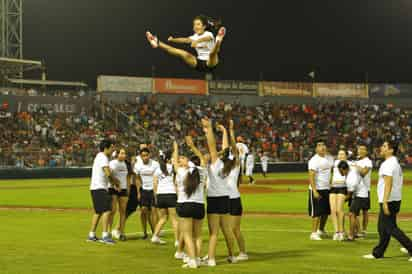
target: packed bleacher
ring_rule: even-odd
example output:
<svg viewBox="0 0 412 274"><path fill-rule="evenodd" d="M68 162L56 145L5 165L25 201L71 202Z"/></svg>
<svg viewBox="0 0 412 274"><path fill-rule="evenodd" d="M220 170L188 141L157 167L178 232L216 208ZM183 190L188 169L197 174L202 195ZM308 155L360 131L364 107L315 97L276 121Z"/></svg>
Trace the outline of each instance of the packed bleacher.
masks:
<svg viewBox="0 0 412 274"><path fill-rule="evenodd" d="M126 144L133 152L139 142L150 142L159 149L167 150L172 138L183 139L184 135L192 135L201 145L203 136L199 122L201 117L207 116L216 122L225 124L229 119L234 119L237 134L242 136L256 156L264 152L272 162L306 162L312 154L314 141L319 138L326 139L331 153L335 154L340 147L354 152L358 143L366 143L370 149L372 158L377 159L377 149L380 142L389 136L394 136L400 142L401 158L404 163L412 164L412 110L403 109L390 105L368 105L351 102L321 103L314 105L295 104L281 105L269 103L252 107L243 106L240 102L211 104L206 101L194 103L183 98L172 105L163 103L157 100L154 95L139 101L125 104L108 104L104 115L95 111L77 114L57 114L40 110L34 113L1 113L0 136L2 141L0 147L0 165L33 167L56 166L90 166L96 145L102 138L113 138L119 143Z"/></svg>

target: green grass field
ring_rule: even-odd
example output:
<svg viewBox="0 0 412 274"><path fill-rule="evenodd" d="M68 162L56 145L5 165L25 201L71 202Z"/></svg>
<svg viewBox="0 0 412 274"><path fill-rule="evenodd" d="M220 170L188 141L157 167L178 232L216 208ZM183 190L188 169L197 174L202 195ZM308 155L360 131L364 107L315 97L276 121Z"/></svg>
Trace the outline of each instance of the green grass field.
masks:
<svg viewBox="0 0 412 274"><path fill-rule="evenodd" d="M27 207L41 207L87 209L91 207L88 187L89 179L11 180L0 180L0 273L17 274L22 273L174 273L198 272L203 273L411 273L412 263L407 262L407 257L399 252L399 244L393 239L387 253L387 259L376 261L365 261L360 256L369 253L377 241L376 221L372 218L367 239L351 243L347 242L335 242L329 239L319 242L309 242L310 219L302 215L306 213L307 198L306 185L293 185L293 179L306 179L306 174L272 174L270 178L281 179L291 179L290 183L282 185L257 185L256 189L261 187L295 191L276 193L246 194L242 196L245 212L300 213L294 217L286 216L246 214L242 226L245 235L250 261L230 265L225 262L225 244L221 238L218 245L218 266L214 268L201 267L197 270L181 270L181 263L173 258L174 252L172 234L167 226L165 238L169 244L162 246L154 246L148 241L134 239L111 246L85 242L89 226L91 212L86 210L51 210L27 209ZM412 186L408 185L404 189L402 212L412 214ZM127 223L127 233L136 235L141 230L137 213ZM412 223L410 219L402 219L399 225L412 237ZM207 225L205 221L204 226L204 251L207 244ZM376 212L376 196L373 188L372 193L373 207L372 212ZM412 174L407 172L404 179L411 180ZM11 209L6 207L23 207L19 209ZM332 231L331 224L328 224L328 231Z"/></svg>

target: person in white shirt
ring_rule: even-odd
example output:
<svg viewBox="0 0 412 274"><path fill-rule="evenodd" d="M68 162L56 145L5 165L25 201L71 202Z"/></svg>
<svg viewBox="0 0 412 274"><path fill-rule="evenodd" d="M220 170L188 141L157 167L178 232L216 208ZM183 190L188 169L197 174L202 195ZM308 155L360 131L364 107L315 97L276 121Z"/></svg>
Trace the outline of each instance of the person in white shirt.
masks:
<svg viewBox="0 0 412 274"><path fill-rule="evenodd" d="M339 150L336 161L334 161L333 174L329 198L331 213L331 217L334 227L335 233L332 240L344 241L344 206L347 193L347 188L345 175L341 173L338 167L339 163L347 160L347 155L345 150Z"/></svg>
<svg viewBox="0 0 412 274"><path fill-rule="evenodd" d="M178 240L177 231L177 219L176 215L177 195L176 184L175 186L174 177L173 166L171 161L172 159L172 152L168 152L159 154L159 166L155 172L154 181L154 191L156 202L156 206L159 211L159 218L157 223L155 227L155 231L151 240L153 242L151 243L162 244L166 243L160 239L159 235L163 227L166 223L170 216L172 226L175 236L175 244Z"/></svg>
<svg viewBox="0 0 412 274"><path fill-rule="evenodd" d="M360 211L362 211L362 232L358 233L357 237L365 237L368 225L368 210L369 212L371 202L370 201L371 176L373 165L372 161L368 158L368 149L366 145L362 144L357 147L358 160L354 163L361 176L361 197L355 197L356 203L356 210L355 214L358 216L360 215ZM365 196L367 191L367 197Z"/></svg>
<svg viewBox="0 0 412 274"><path fill-rule="evenodd" d="M228 145L223 145L224 148L220 158L217 149L216 142L211 121L206 118L201 121L206 136L210 157L210 162L208 170L207 206L207 210L209 229L209 246L207 260L208 266L216 266L215 256L219 230L222 230L225 239L228 252L228 261L232 263L238 261L234 255L234 236L231 225L230 210L230 191L228 181L228 177L230 173L235 167L236 163L231 155ZM217 127L225 134L227 134L223 127Z"/></svg>
<svg viewBox="0 0 412 274"><path fill-rule="evenodd" d="M312 232L310 236L310 240L322 240L321 236L324 234L324 230L330 211L329 194L331 174L331 170L333 166L333 161L327 156L327 149L324 141L316 141L316 153L310 160L308 164L309 178L310 185L309 186L309 195L308 208L309 214L312 218Z"/></svg>
<svg viewBox="0 0 412 274"><path fill-rule="evenodd" d="M249 154L249 149L245 143L244 138L241 136L236 137L237 141L236 147L238 148L240 161L241 167L241 174L242 176L245 172L245 168L246 158L247 154Z"/></svg>
<svg viewBox="0 0 412 274"><path fill-rule="evenodd" d="M115 152L115 159L110 161L109 166L113 176L119 180L120 184L119 190L115 189L115 186L109 183L109 192L112 197L112 210L109 223L109 231L113 224L114 217L118 208L120 218L119 219L119 230L118 228L119 235L115 235L119 240L124 241L126 240L124 233L125 224L126 220L126 209L128 201L128 195L130 187L130 180L128 168L125 161L127 156L126 149L122 148Z"/></svg>
<svg viewBox="0 0 412 274"><path fill-rule="evenodd" d="M143 231L143 239L147 239L147 223L149 222L151 229L152 233L154 233L154 226L157 222L155 213L157 213L155 209L152 210L154 203L153 183L155 172L159 167L159 163L152 159L149 149L145 148L140 150L140 156L142 161L136 161L134 167L134 171L136 175L136 184L138 191L140 199L141 213L141 220Z"/></svg>
<svg viewBox="0 0 412 274"><path fill-rule="evenodd" d="M253 151L252 151L247 155L246 160L246 170L245 174L249 179L249 184L253 184L255 183L255 179L253 177L253 171L255 163L255 156Z"/></svg>
<svg viewBox="0 0 412 274"><path fill-rule="evenodd" d="M262 153L261 156L260 160L261 162L262 173L265 178L267 173L268 167L268 163L269 159L267 155L264 153Z"/></svg>
<svg viewBox="0 0 412 274"><path fill-rule="evenodd" d="M221 22L202 15L194 17L193 26L194 35L186 38L175 38L171 36L168 39L169 42L183 44L188 44L197 51L197 57L186 51L181 49L178 49L160 41L158 38L148 31L146 33L146 37L152 48L159 48L171 55L181 59L190 67L200 72L210 72L215 69L219 62L219 53L223 39L226 34L226 29L221 26ZM215 39L212 31L215 31L218 30L217 38Z"/></svg>
<svg viewBox="0 0 412 274"><path fill-rule="evenodd" d="M191 137L186 137L186 143L200 162L198 166L193 162L189 161L188 157L179 154L178 144L174 140L173 147L172 161L176 177L177 195L178 197L176 210L179 217L179 243L177 251L174 258L183 259L183 247L185 247L188 258L187 263L182 266L186 268L196 268L200 266L201 262L200 258L202 243L202 224L205 216L204 195L207 175L205 158L195 146Z"/></svg>
<svg viewBox="0 0 412 274"><path fill-rule="evenodd" d="M377 190L380 207L379 219L378 220L379 242L377 246L373 250L372 254L366 255L363 257L366 259L379 259L384 257L384 254L389 244L391 237L393 237L400 242L403 247L401 251L409 254L410 258L409 261L412 262L412 240L397 226L397 215L400 210L402 197L403 177L402 169L396 155L398 148L398 144L393 141L385 141L380 149L381 156L386 160L381 165L379 169L379 177Z"/></svg>
<svg viewBox="0 0 412 274"><path fill-rule="evenodd" d="M112 204L111 197L108 190L109 186L109 183L113 184L115 188L119 188L120 182L113 175L109 166L109 158L113 151L114 147L110 140L104 140L99 144L100 151L96 156L93 163L90 188L94 210L95 212L92 218L92 223L88 238L88 242L95 242L100 240L96 236L96 229L101 218L102 220L102 237L101 241L106 244L114 244L114 241L111 239L109 231L109 224Z"/></svg>

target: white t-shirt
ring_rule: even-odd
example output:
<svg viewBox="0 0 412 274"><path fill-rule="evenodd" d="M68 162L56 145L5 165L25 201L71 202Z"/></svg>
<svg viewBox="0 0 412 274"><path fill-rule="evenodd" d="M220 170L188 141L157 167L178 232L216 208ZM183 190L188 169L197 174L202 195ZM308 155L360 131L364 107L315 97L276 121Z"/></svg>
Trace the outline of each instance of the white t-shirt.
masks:
<svg viewBox="0 0 412 274"><path fill-rule="evenodd" d="M237 166L230 172L227 179L228 179L228 184L230 193L229 194L229 198L231 199L235 199L240 198L240 194L238 186L238 180L240 173L240 166Z"/></svg>
<svg viewBox="0 0 412 274"><path fill-rule="evenodd" d="M363 177L361 177L361 181L364 186L370 191L371 185L371 176L373 165L372 161L367 157L364 158L355 162L356 165L362 168L368 168L370 169L368 173Z"/></svg>
<svg viewBox="0 0 412 274"><path fill-rule="evenodd" d="M249 154L246 159L246 166L249 167L253 167L254 165L254 159L255 161L254 156L253 154Z"/></svg>
<svg viewBox="0 0 412 274"><path fill-rule="evenodd" d="M348 187L348 191L353 193L354 197L364 198L368 198L369 196L369 191L362 182L362 179L360 174L358 170L352 165L351 166L349 172L346 178L346 183Z"/></svg>
<svg viewBox="0 0 412 274"><path fill-rule="evenodd" d="M383 162L380 167L379 171L379 175L378 188L377 188L379 203L383 203L384 197L384 191L385 185L384 180L384 176L392 176L392 190L388 200L388 202L395 201L401 201L402 197L403 176L402 169L396 157L392 156Z"/></svg>
<svg viewBox="0 0 412 274"><path fill-rule="evenodd" d="M159 167L159 165L157 161L150 159L147 165L142 162L144 161L136 161L134 168L135 173L141 177L142 183L142 189L145 190L153 190L153 179L155 172Z"/></svg>
<svg viewBox="0 0 412 274"><path fill-rule="evenodd" d="M173 167L171 164L167 164L166 167L169 175L165 175L160 168L160 167L156 170L154 175L158 178L158 185L156 194L176 194L176 189L173 180Z"/></svg>
<svg viewBox="0 0 412 274"><path fill-rule="evenodd" d="M123 161L118 161L117 159L115 160L110 161L109 166L114 177L118 179L120 182L120 188L124 190L125 189L127 189L127 179L128 171L126 163ZM113 186L110 183L109 182L109 188Z"/></svg>
<svg viewBox="0 0 412 274"><path fill-rule="evenodd" d="M184 184L189 171L189 169L185 168L180 168L177 170L176 177L176 181L178 193L178 198L177 202L180 203L195 203L204 204L204 189L206 178L206 170L200 167L195 167L199 169L200 177L200 183L198 187L194 193L189 197L187 195L185 191L185 186Z"/></svg>
<svg viewBox="0 0 412 274"><path fill-rule="evenodd" d="M93 163L90 190L106 189L107 191L109 183L109 179L106 176L103 168L105 167L109 167L109 160L107 156L102 152L101 152L96 155L96 156Z"/></svg>
<svg viewBox="0 0 412 274"><path fill-rule="evenodd" d="M268 160L270 159L266 156L262 156L261 158L261 162L262 166L265 165L267 166L268 164Z"/></svg>
<svg viewBox="0 0 412 274"><path fill-rule="evenodd" d="M333 169L332 186L333 187L337 188L342 187L346 187L345 180L346 182L346 176L342 175L339 170L338 167L338 166L341 161L342 160L335 160ZM349 165L349 162L348 163Z"/></svg>
<svg viewBox="0 0 412 274"><path fill-rule="evenodd" d="M213 38L210 41L204 42L199 43L196 48L198 59L204 61L208 61L209 59L210 54L215 44L214 34L206 30L203 34L199 35L196 33L190 37L191 40L196 41L202 38L209 37Z"/></svg>
<svg viewBox="0 0 412 274"><path fill-rule="evenodd" d="M229 196L230 190L229 192L228 179L228 175L227 177L223 177L222 172L224 165L224 164L219 158L214 164L210 164L208 168L208 175L209 181L207 189L207 196L210 197L216 197Z"/></svg>
<svg viewBox="0 0 412 274"><path fill-rule="evenodd" d="M245 160L246 154L250 153L249 152L249 150L246 144L242 143L237 143L236 146L239 151L239 157L241 160Z"/></svg>
<svg viewBox="0 0 412 274"><path fill-rule="evenodd" d="M330 188L330 184L331 170L333 166L333 161L330 159L326 157L322 157L317 154L315 154L310 160L308 164L308 170L311 170L315 172L315 182L317 190L329 190ZM309 189L311 189L311 187L309 184Z"/></svg>

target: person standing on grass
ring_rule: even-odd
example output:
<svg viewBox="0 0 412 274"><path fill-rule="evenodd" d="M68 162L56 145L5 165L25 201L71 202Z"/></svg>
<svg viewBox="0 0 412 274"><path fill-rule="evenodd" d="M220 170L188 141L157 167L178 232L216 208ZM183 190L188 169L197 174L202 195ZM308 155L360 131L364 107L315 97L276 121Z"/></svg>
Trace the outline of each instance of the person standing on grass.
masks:
<svg viewBox="0 0 412 274"><path fill-rule="evenodd" d="M140 150L141 163L140 161L135 162L134 171L136 175L136 184L138 191L140 199L141 211L141 222L143 230L143 239L148 239L147 228L148 221L151 228L152 233L154 233L154 225L157 223L154 216L155 215L154 202L153 183L155 171L159 168L159 163L151 158L149 149L145 148Z"/></svg>
<svg viewBox="0 0 412 274"><path fill-rule="evenodd" d="M253 151L251 151L251 153L247 155L246 160L246 171L245 175L249 178L249 184L255 184L255 180L253 177L253 171L255 163L255 159Z"/></svg>
<svg viewBox="0 0 412 274"><path fill-rule="evenodd" d="M362 197L362 201L359 208L362 212L362 232L358 233L357 237L365 237L368 225L368 212L370 208L370 197L371 179L371 175L373 166L372 162L368 156L368 149L366 145L362 144L357 147L358 160L355 162L355 166L358 170L360 174L361 178L361 185L363 193L363 196L365 196L367 192L367 197L366 197Z"/></svg>
<svg viewBox="0 0 412 274"><path fill-rule="evenodd" d="M324 230L329 214L330 216L329 191L330 187L331 171L333 163L327 156L327 149L324 141L318 141L316 144L316 153L310 160L308 164L309 176L309 199L308 204L309 216L312 217L312 232L310 236L310 240L322 240L322 236L325 234Z"/></svg>
<svg viewBox="0 0 412 274"><path fill-rule="evenodd" d="M120 187L120 181L113 176L109 166L109 158L113 151L114 147L113 143L109 140L105 140L100 143L100 151L96 156L93 163L90 189L95 212L92 218L92 223L88 238L88 242L95 242L100 240L96 236L96 229L101 218L102 220L102 237L101 242L108 244L115 244L111 237L108 230L112 204L111 197L108 190L109 182L117 189Z"/></svg>
<svg viewBox="0 0 412 274"><path fill-rule="evenodd" d="M384 254L389 244L391 237L393 237L400 242L403 247L401 251L409 254L410 258L409 261L412 262L412 240L397 226L397 215L400 210L402 197L403 177L402 169L396 156L395 156L398 150L398 144L393 141L387 141L382 144L380 151L381 155L385 160L381 165L379 171L379 176L377 192L380 209L378 222L379 242L377 246L373 250L372 254L365 255L363 258L368 259L379 259L384 257Z"/></svg>
<svg viewBox="0 0 412 274"><path fill-rule="evenodd" d="M261 163L262 172L263 176L264 177L266 178L268 166L268 163L269 159L267 155L264 152L260 155L262 155L260 159Z"/></svg>

